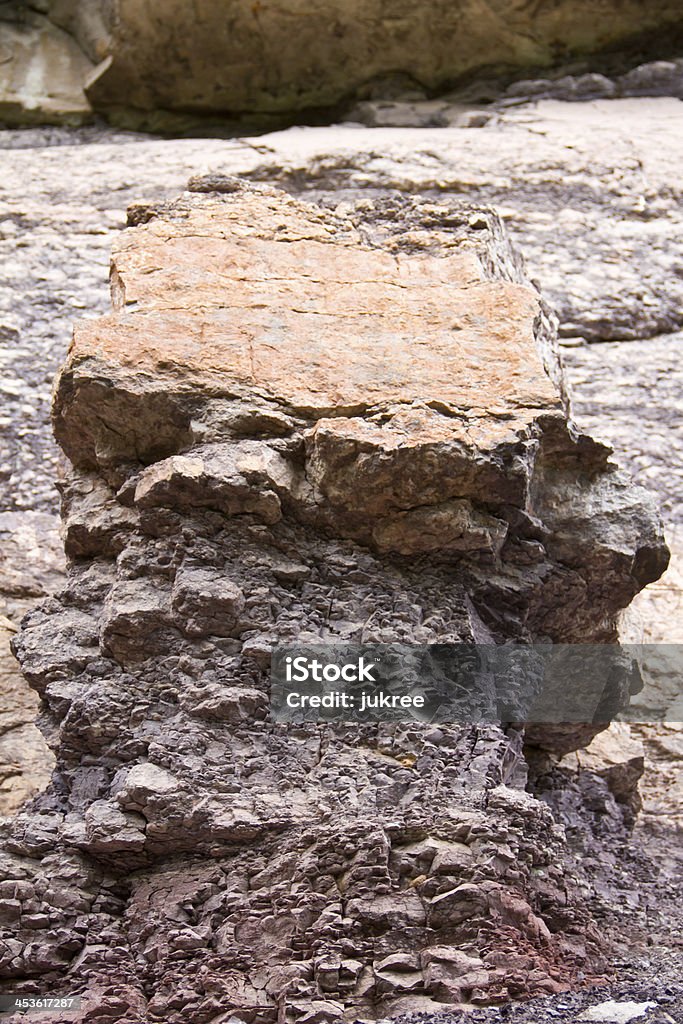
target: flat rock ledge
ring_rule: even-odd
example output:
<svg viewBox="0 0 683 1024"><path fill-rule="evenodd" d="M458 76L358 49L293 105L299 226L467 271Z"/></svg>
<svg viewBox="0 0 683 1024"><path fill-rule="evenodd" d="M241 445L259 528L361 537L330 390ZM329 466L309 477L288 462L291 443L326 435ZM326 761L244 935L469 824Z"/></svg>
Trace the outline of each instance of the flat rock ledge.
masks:
<svg viewBox="0 0 683 1024"><path fill-rule="evenodd" d="M286 642L431 643L529 641L609 642L616 639L619 611L665 568L668 555L653 503L612 465L609 450L571 427L554 338L554 324L491 210L403 198L361 202L334 213L264 187L206 178L169 206L136 208L112 259L112 314L79 324L54 397L54 431L73 467L63 486L64 542L70 566L65 590L27 615L14 645L25 675L42 699L41 725L58 759L52 784L7 827L0 859L0 990L83 994L83 1007L70 1021L257 1022L314 1024L459 1004L490 1004L564 989L600 977L602 941L563 861L564 833L547 806L526 793L522 728L384 723L287 726L268 715L270 651ZM586 744L602 726L591 724L536 728L526 740L558 756Z"/></svg>

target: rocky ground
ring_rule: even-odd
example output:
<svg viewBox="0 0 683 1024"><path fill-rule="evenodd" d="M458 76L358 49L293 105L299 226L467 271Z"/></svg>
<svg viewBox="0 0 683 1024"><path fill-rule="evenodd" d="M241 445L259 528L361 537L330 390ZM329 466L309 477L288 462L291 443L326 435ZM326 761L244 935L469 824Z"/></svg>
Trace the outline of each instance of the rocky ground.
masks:
<svg viewBox="0 0 683 1024"><path fill-rule="evenodd" d="M683 104L672 97L569 103L552 100L500 109L482 128L368 129L356 124L320 129L296 129L258 138L161 140L100 129L7 131L0 134L0 330L3 398L1 476L9 518L0 529L27 537L22 554L3 543L0 571L7 635L27 601L51 590L61 569L55 557L35 556L55 548L59 457L49 431L49 395L53 375L64 356L74 317L99 315L108 307L107 280L110 245L124 223L127 204L173 197L191 176L217 170L271 180L335 206L362 195L371 201L379 189L418 190L493 203L501 212L531 271L560 315L564 358L573 389L574 413L581 425L614 443L622 463L659 496L674 556L668 574L637 600L642 631L651 642L680 641L683 484L680 345L683 340L683 262L679 170L683 156ZM601 854L577 847L597 912L618 943L613 999L657 1002L648 1011L650 1021L683 1021L680 936L683 928L674 882L680 866L681 731L674 725L664 730L649 726L638 729L647 753L643 812L631 841L620 840L619 857L603 865L604 882L590 864ZM611 997L604 989L508 1010L475 1012L474 1019L575 1020L583 1010ZM9 761L19 761L17 743L29 745L31 702L23 715L0 719ZM50 758L44 751L41 766L17 764L12 779L26 771L28 787L39 784Z"/></svg>

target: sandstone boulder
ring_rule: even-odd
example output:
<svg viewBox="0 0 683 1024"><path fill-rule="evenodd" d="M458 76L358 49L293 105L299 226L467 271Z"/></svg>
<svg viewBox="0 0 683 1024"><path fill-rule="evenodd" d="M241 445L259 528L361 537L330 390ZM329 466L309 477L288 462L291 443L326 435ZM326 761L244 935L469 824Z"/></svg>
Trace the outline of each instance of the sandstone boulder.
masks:
<svg viewBox="0 0 683 1024"><path fill-rule="evenodd" d="M478 74L487 76L484 92L491 92L491 76L516 77L527 68L536 71L592 55L608 65L618 50L637 57L662 48L669 50L681 30L680 6L673 0L652 0L645 6L633 0L610 0L597 6L589 0L511 4L502 0L427 0L419 5L360 0L352 6L339 0L321 0L312 6L293 0L276 5L208 0L200 8L186 0L167 0L162 10L140 0L95 0L87 5L74 0L42 0L28 9L17 0L10 0L0 17L21 25L0 23L0 41L15 49L7 67L0 64L0 109L13 120L85 118L94 109L130 126L167 129L186 126L198 117L245 118L260 123L300 116L312 117L359 99L353 115L374 124L407 123L401 106L409 108L407 122L416 123L409 104L422 100L421 124L483 124L488 115L466 109L461 117L424 100ZM612 95L617 87L602 75L586 74L545 82L548 95L558 88L572 98ZM650 72L626 83L638 92L653 80ZM654 89L667 72L654 75ZM389 109L397 98L399 111ZM538 81L523 85L543 87Z"/></svg>

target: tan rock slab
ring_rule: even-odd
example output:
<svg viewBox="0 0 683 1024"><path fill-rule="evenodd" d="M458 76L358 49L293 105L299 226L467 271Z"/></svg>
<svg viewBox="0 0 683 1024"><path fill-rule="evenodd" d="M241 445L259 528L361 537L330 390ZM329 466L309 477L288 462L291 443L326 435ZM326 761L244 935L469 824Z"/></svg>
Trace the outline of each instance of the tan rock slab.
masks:
<svg viewBox="0 0 683 1024"><path fill-rule="evenodd" d="M541 410L560 410L559 398L544 370L533 332L540 308L537 294L525 285L490 278L475 250L450 244L440 255L395 253L365 244L347 222L276 192L243 190L227 198L200 195L180 202L173 210L125 234L111 262L114 314L78 325L58 396L57 433L71 458L93 460L93 449L113 444L122 455L142 454L134 421L127 426L130 436L122 439L120 425L109 421L106 401L98 403L101 420L85 422L80 389L133 373L140 393L180 392L232 397L261 395L265 402L308 419L345 416L420 402L442 411L417 431L410 425L410 444L459 437L475 446L494 444L529 425ZM402 436L381 442L382 446L404 443ZM375 430L371 424L340 429ZM119 437L104 436L103 424Z"/></svg>

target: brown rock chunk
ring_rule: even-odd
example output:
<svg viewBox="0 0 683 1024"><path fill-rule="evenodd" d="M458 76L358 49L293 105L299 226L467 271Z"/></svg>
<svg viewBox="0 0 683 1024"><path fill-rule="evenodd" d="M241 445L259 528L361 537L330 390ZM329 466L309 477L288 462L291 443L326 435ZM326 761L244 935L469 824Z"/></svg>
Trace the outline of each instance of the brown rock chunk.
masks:
<svg viewBox="0 0 683 1024"><path fill-rule="evenodd" d="M373 530L373 539L379 552L395 551L407 555L439 550L458 552L482 551L494 556L498 554L507 534L507 524L490 516L475 512L469 502L454 500L429 507L416 509L383 519Z"/></svg>
<svg viewBox="0 0 683 1024"><path fill-rule="evenodd" d="M152 637L170 623L170 596L168 586L161 580L140 578L132 580L119 581L113 586L107 599L100 627L100 639L103 650L122 662L143 659L163 649L163 639L157 635L156 643Z"/></svg>
<svg viewBox="0 0 683 1024"><path fill-rule="evenodd" d="M143 812L150 801L167 798L177 792L179 788L179 782L173 775L159 766L148 762L135 764L125 775L117 789L117 799L122 808L135 811Z"/></svg>
<svg viewBox="0 0 683 1024"><path fill-rule="evenodd" d="M469 883L463 883L455 888L437 896L431 901L428 917L430 927L447 927L456 925L469 918L485 913L488 906L488 900L486 894L479 886Z"/></svg>
<svg viewBox="0 0 683 1024"><path fill-rule="evenodd" d="M424 977L425 990L439 1001L450 1003L457 1003L465 1000L466 993L476 987L484 987L488 984L490 975L481 958L471 956L459 949L449 946L434 946L424 950L421 955Z"/></svg>
<svg viewBox="0 0 683 1024"><path fill-rule="evenodd" d="M85 475L69 481L64 490L64 511L67 518L64 539L64 549L69 558L82 558L98 554L111 557L119 553L125 543L126 537L137 523L137 513L115 501L111 489L99 478L93 475Z"/></svg>
<svg viewBox="0 0 683 1024"><path fill-rule="evenodd" d="M292 473L281 456L261 445L255 451L253 443L245 442L239 446L213 446L209 449L197 451L190 456L174 456L156 463L142 473L135 490L135 504L141 508L168 507L193 508L210 507L223 512L227 515L253 514L267 523L277 522L281 517L281 502L273 487L283 490L292 485Z"/></svg>
<svg viewBox="0 0 683 1024"><path fill-rule="evenodd" d="M269 526L292 519L391 554L412 557L437 552L468 565L478 581L476 602L488 624L510 633L574 642L615 640L617 612L666 566L666 547L654 505L608 462L610 449L575 431L567 417L550 319L490 211L453 211L444 205L408 200L392 205L390 227L380 217L339 216L266 187L233 183L228 194L186 194L125 233L112 261L113 315L77 326L69 359L59 378L54 407L56 436L73 462L117 483L121 503L134 501L138 509L215 510L229 516L254 516ZM144 520L151 530L170 520L152 516Z"/></svg>
<svg viewBox="0 0 683 1024"><path fill-rule="evenodd" d="M540 301L530 288L504 280L492 281L474 248L446 248L442 256L403 254L398 264L393 253L363 243L347 223L270 189L242 189L229 197L195 196L125 235L112 260L116 314L79 325L57 394L55 410L57 436L73 460L92 463L109 449L128 456L146 457L172 441L174 423L180 437L197 411L197 399L260 395L279 409L314 420L419 400L435 403L452 418L431 418L443 441L466 442L468 416L486 415L486 423L472 435L474 447L533 422L533 409L559 409L558 397L544 372L533 334ZM123 409L105 396L126 375L126 422L118 421ZM149 403L163 422L162 431L152 429ZM381 442L381 448L395 447L400 438ZM192 414L187 402L195 395Z"/></svg>
<svg viewBox="0 0 683 1024"><path fill-rule="evenodd" d="M183 566L176 576L171 594L171 606L174 617L181 630L191 636L231 636L235 630L245 603L244 595L240 587L231 582L222 572L208 568L195 568Z"/></svg>
<svg viewBox="0 0 683 1024"><path fill-rule="evenodd" d="M423 990L423 977L420 967L420 959L418 953L397 952L376 961L373 966L378 992L382 994L389 994L394 997L418 990Z"/></svg>

